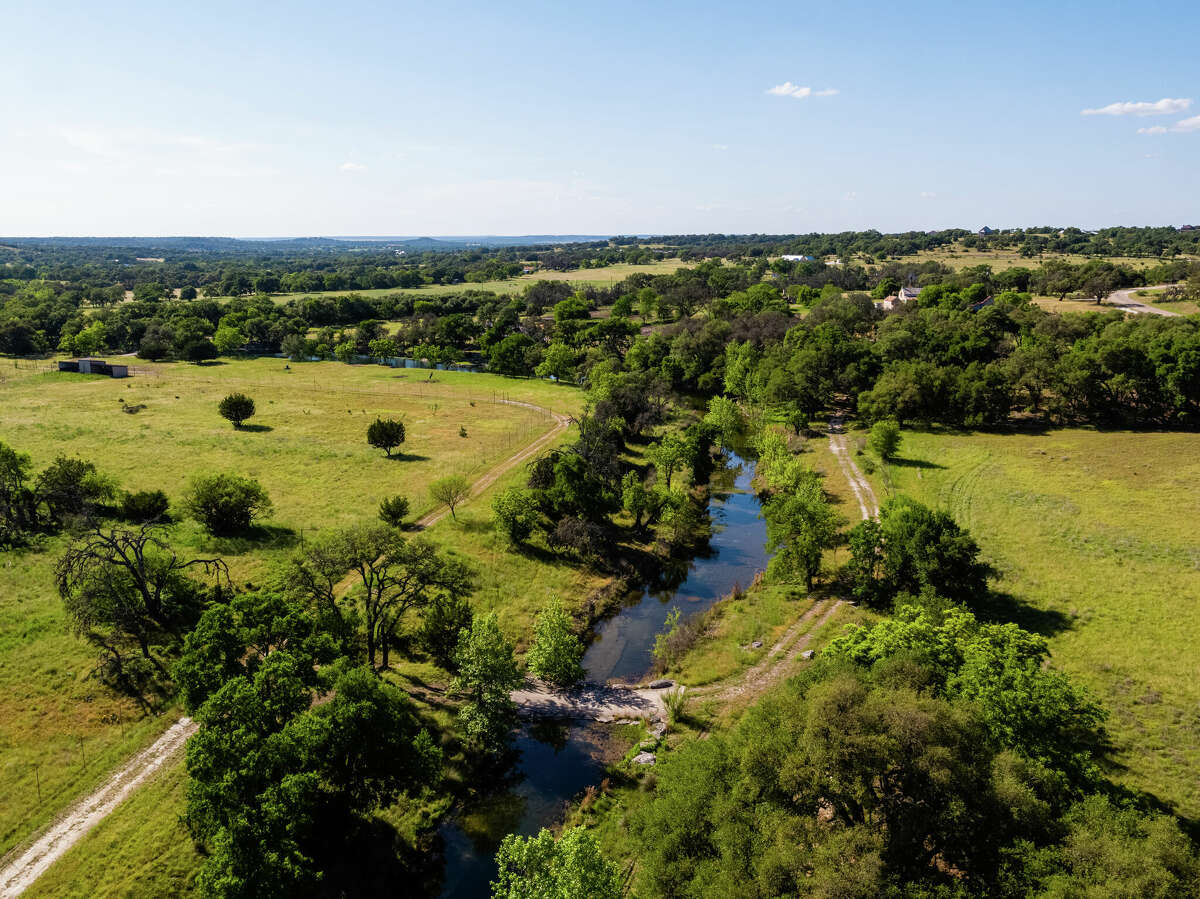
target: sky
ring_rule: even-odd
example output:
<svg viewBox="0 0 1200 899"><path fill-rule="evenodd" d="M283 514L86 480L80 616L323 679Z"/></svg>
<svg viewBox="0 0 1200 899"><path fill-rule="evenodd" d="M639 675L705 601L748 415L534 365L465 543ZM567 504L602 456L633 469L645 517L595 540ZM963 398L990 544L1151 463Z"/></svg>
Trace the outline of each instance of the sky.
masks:
<svg viewBox="0 0 1200 899"><path fill-rule="evenodd" d="M1091 3L695 2L688 3L304 2L79 3L0 0L6 39L0 58L0 236L222 235L248 237L351 235L759 233L1076 225L1083 227L1200 223L1200 3Z"/></svg>

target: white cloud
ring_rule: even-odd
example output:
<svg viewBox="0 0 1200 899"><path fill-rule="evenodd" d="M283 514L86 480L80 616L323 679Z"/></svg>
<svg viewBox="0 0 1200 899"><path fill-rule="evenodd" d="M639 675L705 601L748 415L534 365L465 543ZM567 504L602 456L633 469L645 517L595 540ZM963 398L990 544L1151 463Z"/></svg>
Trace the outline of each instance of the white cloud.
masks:
<svg viewBox="0 0 1200 899"><path fill-rule="evenodd" d="M713 144L712 149L719 151L726 151L730 148L725 144Z"/></svg>
<svg viewBox="0 0 1200 899"><path fill-rule="evenodd" d="M789 81L767 89L766 93L770 95L791 97L797 99L804 99L810 96L817 97L829 97L840 93L837 89L830 88L814 91L811 87L796 85Z"/></svg>
<svg viewBox="0 0 1200 899"><path fill-rule="evenodd" d="M353 173L363 172L367 171L368 166L351 161L346 161L340 167L340 171L344 172Z"/></svg>
<svg viewBox="0 0 1200 899"><path fill-rule="evenodd" d="M1136 102L1117 102L1098 108L1082 110L1081 115L1110 115L1115 116L1132 115L1142 117L1147 116L1176 114L1188 109L1193 101L1189 98L1164 98L1155 102L1140 101Z"/></svg>
<svg viewBox="0 0 1200 899"><path fill-rule="evenodd" d="M922 191L919 196L923 199L931 199L936 198L937 194L935 192L927 191Z"/></svg>
<svg viewBox="0 0 1200 899"><path fill-rule="evenodd" d="M1177 121L1172 127L1156 126L1137 129L1139 134L1156 135L1164 134L1169 132L1186 133L1200 131L1200 115Z"/></svg>
<svg viewBox="0 0 1200 899"><path fill-rule="evenodd" d="M850 191L845 194L845 200L849 201L853 201L857 199L859 195L857 191Z"/></svg>

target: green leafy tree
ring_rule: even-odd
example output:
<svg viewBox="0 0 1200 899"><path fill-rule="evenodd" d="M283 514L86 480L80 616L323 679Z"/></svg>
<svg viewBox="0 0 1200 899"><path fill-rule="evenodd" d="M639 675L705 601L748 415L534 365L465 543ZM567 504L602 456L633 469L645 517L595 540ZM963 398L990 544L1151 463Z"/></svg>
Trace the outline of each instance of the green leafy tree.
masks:
<svg viewBox="0 0 1200 899"><path fill-rule="evenodd" d="M620 899L623 894L621 878L616 866L603 856L595 839L584 828L567 829L558 840L545 828L535 836L525 837L514 833L505 837L497 853L498 875L492 886L492 899Z"/></svg>
<svg viewBox="0 0 1200 899"><path fill-rule="evenodd" d="M467 699L459 714L460 722L469 741L477 747L486 750L494 750L507 744L515 718L515 706L509 694L522 683L512 645L501 632L496 614L492 612L482 616L476 616L469 627L461 631L455 657L459 673L452 685L455 691L466 695Z"/></svg>
<svg viewBox="0 0 1200 899"><path fill-rule="evenodd" d="M218 411L221 416L231 422L236 429L241 427L245 421L255 415L256 409L254 400L243 393L235 392L224 397L219 404Z"/></svg>
<svg viewBox="0 0 1200 899"><path fill-rule="evenodd" d="M535 369L535 373L538 377L545 378L554 377L559 383L574 383L578 355L575 350L563 343L553 342L546 350L543 360Z"/></svg>
<svg viewBox="0 0 1200 899"><path fill-rule="evenodd" d="M686 440L681 434L669 433L662 437L659 442L650 446L646 451L646 456L654 465L659 474L664 478L667 489L671 488L672 479L675 472L686 464L691 454Z"/></svg>
<svg viewBox="0 0 1200 899"><path fill-rule="evenodd" d="M239 328L228 325L220 325L213 336L213 343L221 355L229 355L237 351L247 343L245 335Z"/></svg>
<svg viewBox="0 0 1200 899"><path fill-rule="evenodd" d="M469 603L465 597L448 594L442 594L434 598L425 611L418 636L421 646L446 670L455 670L455 653L462 630L471 628L473 612Z"/></svg>
<svg viewBox="0 0 1200 899"><path fill-rule="evenodd" d="M584 652L584 644L574 632L571 619L563 607L560 599L555 598L544 607L535 622L534 641L527 654L527 663L529 670L542 679L561 687L568 687L580 681L585 676L581 663Z"/></svg>
<svg viewBox="0 0 1200 899"><path fill-rule="evenodd" d="M392 451L404 443L406 436L406 430L403 422L395 419L384 419L378 418L367 427L367 443L376 448L384 449L386 456L390 458Z"/></svg>
<svg viewBox="0 0 1200 899"><path fill-rule="evenodd" d="M35 483L35 494L46 510L51 524L60 525L68 519L91 518L100 507L116 499L118 492L117 482L111 477L98 472L95 464L81 459L58 456L54 462L39 474Z"/></svg>
<svg viewBox="0 0 1200 899"><path fill-rule="evenodd" d="M12 546L23 542L40 524L39 504L31 482L31 460L30 455L19 453L0 441L0 546Z"/></svg>
<svg viewBox="0 0 1200 899"><path fill-rule="evenodd" d="M807 588L811 590L819 573L824 551L836 545L838 534L838 519L818 486L775 495L764 507L764 515L767 522L768 550L775 553L770 566L771 574L788 579L796 575L803 577Z"/></svg>
<svg viewBox="0 0 1200 899"><path fill-rule="evenodd" d="M468 566L452 556L439 553L433 545L422 539L408 539L395 529L383 524L360 524L322 535L297 552L290 564L290 579L336 633L344 635L356 625L343 608L347 605L356 610L364 632L367 662L375 666L377 655L384 670L390 665L390 649L397 643L408 610L423 608L440 596L466 596L474 586ZM358 588L344 600L339 587L348 570L358 580Z"/></svg>
<svg viewBox="0 0 1200 899"><path fill-rule="evenodd" d="M215 536L230 536L246 532L255 521L269 515L273 508L270 498L257 480L229 473L193 475L185 492L183 506L187 513L202 524L209 533Z"/></svg>
<svg viewBox="0 0 1200 899"><path fill-rule="evenodd" d="M979 558L979 546L947 513L935 511L904 497L898 497L884 504L878 521L866 520L855 526L849 536L851 559L849 566L856 596L869 603L887 607L898 594L918 595L928 592L968 605L978 602L986 595L988 568Z"/></svg>
<svg viewBox="0 0 1200 899"><path fill-rule="evenodd" d="M151 491L123 492L121 499L121 516L127 521L138 525L165 519L169 508L169 499L162 490L149 490Z"/></svg>
<svg viewBox="0 0 1200 899"><path fill-rule="evenodd" d="M898 453L901 442L900 428L897 422L893 420L882 420L877 422L872 426L868 440L869 447L884 461L891 461Z"/></svg>
<svg viewBox="0 0 1200 899"><path fill-rule="evenodd" d="M513 546L518 546L528 539L540 519L540 512L536 496L531 491L511 486L494 497L492 505L493 517L497 527L503 532Z"/></svg>
<svg viewBox="0 0 1200 899"><path fill-rule="evenodd" d="M382 499L379 510L379 517L386 524L395 528L401 528L410 511L410 504L408 498L402 495L397 495Z"/></svg>
<svg viewBox="0 0 1200 899"><path fill-rule="evenodd" d="M470 484L462 475L450 475L433 481L429 487L429 495L436 503L447 505L453 518L456 518L454 509L470 497Z"/></svg>
<svg viewBox="0 0 1200 899"><path fill-rule="evenodd" d="M399 344L393 339L389 337L382 337L371 341L369 345L369 351L371 356L378 358L391 358L400 356L401 352Z"/></svg>

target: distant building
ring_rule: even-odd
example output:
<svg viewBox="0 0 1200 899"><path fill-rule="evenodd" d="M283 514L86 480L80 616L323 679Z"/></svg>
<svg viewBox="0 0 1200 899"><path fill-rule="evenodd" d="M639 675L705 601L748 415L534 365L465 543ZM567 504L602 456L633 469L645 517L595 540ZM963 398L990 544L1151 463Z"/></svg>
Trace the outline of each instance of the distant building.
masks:
<svg viewBox="0 0 1200 899"><path fill-rule="evenodd" d="M123 378L128 377L128 366L123 364L111 364L102 359L82 358L83 359L59 361L58 366L59 371L63 371L107 375L114 378Z"/></svg>
<svg viewBox="0 0 1200 899"><path fill-rule="evenodd" d="M1192 225L1183 225L1177 230L1182 231L1189 231L1200 230L1200 226ZM783 258L788 258L787 256Z"/></svg>
<svg viewBox="0 0 1200 899"><path fill-rule="evenodd" d="M874 301L874 305L878 308L885 311L891 311L895 308L897 300L897 295L890 295L882 300Z"/></svg>
<svg viewBox="0 0 1200 899"><path fill-rule="evenodd" d="M785 254L781 257L783 261L796 262L809 262L814 261L814 257L805 255L789 254Z"/></svg>
<svg viewBox="0 0 1200 899"><path fill-rule="evenodd" d="M904 304L917 299L923 288L915 287L902 287L899 291L896 297L896 302L900 304Z"/></svg>
<svg viewBox="0 0 1200 899"><path fill-rule="evenodd" d="M977 312L986 307L993 306L994 304L994 296L988 296L988 297L969 306L968 309L972 312Z"/></svg>
<svg viewBox="0 0 1200 899"><path fill-rule="evenodd" d="M989 226L984 226L977 232L979 236L989 236L997 232Z"/></svg>

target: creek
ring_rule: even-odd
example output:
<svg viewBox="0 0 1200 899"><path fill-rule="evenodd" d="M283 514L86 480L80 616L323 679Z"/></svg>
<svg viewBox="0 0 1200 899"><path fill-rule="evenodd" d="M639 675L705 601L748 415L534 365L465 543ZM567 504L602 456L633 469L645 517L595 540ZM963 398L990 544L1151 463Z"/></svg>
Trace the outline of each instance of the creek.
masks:
<svg viewBox="0 0 1200 899"><path fill-rule="evenodd" d="M487 899L496 870L494 855L501 839L508 833L531 835L560 821L573 799L602 779L612 752L605 738L609 726L565 721L522 725L514 744L516 759L503 785L490 796L453 816L440 828L446 855L441 899ZM676 570L665 584L646 588L611 617L599 623L583 661L588 680L636 683L649 673L656 634L662 633L666 617L678 608L683 619L706 610L738 586L747 587L767 563L765 522L759 517L759 504L751 486L755 465L731 453L726 467L712 475L709 511L712 519L712 536L706 551Z"/></svg>

